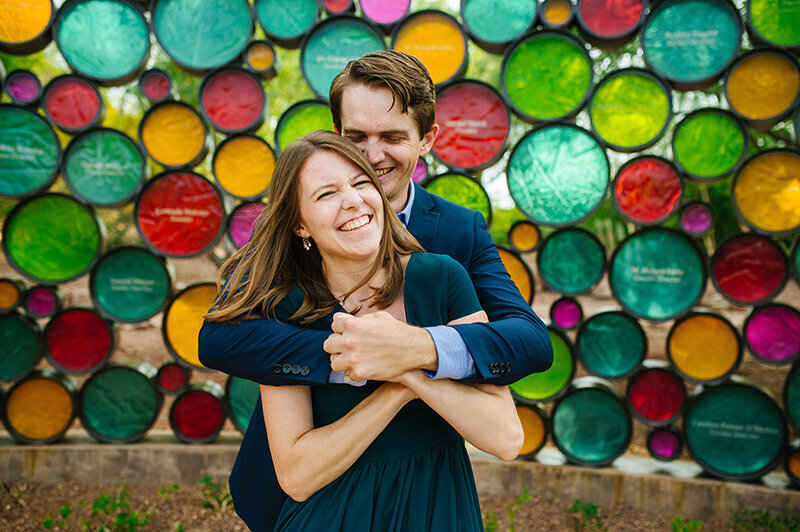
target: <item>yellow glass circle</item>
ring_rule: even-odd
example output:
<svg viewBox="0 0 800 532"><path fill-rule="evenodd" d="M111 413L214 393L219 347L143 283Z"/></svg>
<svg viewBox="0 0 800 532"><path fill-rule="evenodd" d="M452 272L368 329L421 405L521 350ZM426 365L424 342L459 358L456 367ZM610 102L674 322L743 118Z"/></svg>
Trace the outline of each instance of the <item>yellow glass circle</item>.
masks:
<svg viewBox="0 0 800 532"><path fill-rule="evenodd" d="M543 418L534 410L523 406L517 406L516 408L524 433L524 439L522 447L519 453L522 456L530 454L539 448L543 443L546 436L546 429Z"/></svg>
<svg viewBox="0 0 800 532"><path fill-rule="evenodd" d="M673 329L669 343L670 354L673 362L679 371L691 378L700 381L711 381L721 378L730 372L735 366L739 352L739 340L736 334L725 321L716 316L710 315L693 315L681 322Z"/></svg>
<svg viewBox="0 0 800 532"><path fill-rule="evenodd" d="M544 5L543 13L543 17L547 24L554 26L560 26L566 24L568 21L572 12L571 4L566 0L551 0Z"/></svg>
<svg viewBox="0 0 800 532"><path fill-rule="evenodd" d="M772 152L754 159L743 168L737 178L733 193L733 199L743 217L753 226L763 231L774 232L791 231L800 226L800 155L789 152Z"/></svg>
<svg viewBox="0 0 800 532"><path fill-rule="evenodd" d="M0 42L15 44L21 44L29 41L39 36L46 30L52 14L52 7L49 0L3 0L0 4Z"/></svg>
<svg viewBox="0 0 800 532"><path fill-rule="evenodd" d="M529 302L532 300L533 288L529 271L520 258L504 249L498 247L498 252L502 261L512 280L519 290L523 298Z"/></svg>
<svg viewBox="0 0 800 532"><path fill-rule="evenodd" d="M726 88L731 107L745 117L755 120L771 119L785 112L794 102L800 90L800 72L796 63L792 63L781 55L766 53L760 53L747 58L736 66L728 78Z"/></svg>
<svg viewBox="0 0 800 532"><path fill-rule="evenodd" d="M428 70L434 83L438 84L452 78L458 71L467 53L465 41L459 27L450 19L435 13L427 13L410 19L398 31L394 44L394 49L410 54L420 59Z"/></svg>
<svg viewBox="0 0 800 532"><path fill-rule="evenodd" d="M145 148L152 158L163 165L175 167L186 165L193 161L202 151L205 145L206 132L201 119L197 112L186 106L175 103L168 103L157 108L144 118L145 122L142 129L142 142Z"/></svg>
<svg viewBox="0 0 800 532"><path fill-rule="evenodd" d="M14 307L18 303L20 296L20 292L18 286L14 283L8 280L0 280L0 309L9 309Z"/></svg>
<svg viewBox="0 0 800 532"><path fill-rule="evenodd" d="M265 142L257 138L245 136L232 138L221 145L214 160L214 174L220 186L227 192L235 196L243 198L251 198L262 195L270 184L275 164L275 158L273 152Z"/></svg>
<svg viewBox="0 0 800 532"><path fill-rule="evenodd" d="M254 69L261 71L266 70L272 66L275 58L273 50L268 46L264 44L255 44L248 49L246 59L249 65Z"/></svg>
<svg viewBox="0 0 800 532"><path fill-rule="evenodd" d="M74 407L70 393L58 382L44 378L34 378L19 384L7 398L6 407L7 418L11 427L19 434L31 440L44 440L55 437L67 428L73 417Z"/></svg>
<svg viewBox="0 0 800 532"><path fill-rule="evenodd" d="M196 367L204 367L200 362L198 356L198 335L203 322L203 315L210 309L217 295L216 285L212 283L204 283L191 287L179 295L172 303L165 318L165 326L167 339L174 352L184 361Z"/></svg>
<svg viewBox="0 0 800 532"><path fill-rule="evenodd" d="M538 244L540 240L540 233L537 227L533 224L528 222L514 224L509 235L509 239L513 246L517 248L518 250L527 251L533 250Z"/></svg>

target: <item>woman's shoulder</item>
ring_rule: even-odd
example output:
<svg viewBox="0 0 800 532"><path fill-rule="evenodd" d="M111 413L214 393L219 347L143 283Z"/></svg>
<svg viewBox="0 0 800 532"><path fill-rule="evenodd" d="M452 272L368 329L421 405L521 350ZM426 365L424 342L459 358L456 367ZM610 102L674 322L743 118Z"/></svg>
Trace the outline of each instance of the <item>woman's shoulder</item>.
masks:
<svg viewBox="0 0 800 532"><path fill-rule="evenodd" d="M445 273L452 271L466 271L462 265L456 260L448 255L429 252L418 252L412 254L407 269L420 270L426 272L429 276L438 271Z"/></svg>

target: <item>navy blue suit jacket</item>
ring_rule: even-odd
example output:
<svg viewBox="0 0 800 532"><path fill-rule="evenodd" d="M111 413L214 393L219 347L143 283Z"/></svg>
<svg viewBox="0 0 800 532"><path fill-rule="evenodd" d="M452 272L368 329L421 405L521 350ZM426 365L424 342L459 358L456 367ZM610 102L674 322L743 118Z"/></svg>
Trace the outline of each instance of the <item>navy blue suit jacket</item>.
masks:
<svg viewBox="0 0 800 532"><path fill-rule="evenodd" d="M408 229L427 251L448 255L460 262L470 275L482 307L489 317L490 322L455 326L475 361L476 375L470 380L502 385L512 383L534 372L547 370L552 362L552 348L547 329L520 294L507 272L480 214L449 202L429 193L417 184ZM205 322L199 334L199 359L205 366L267 385L306 384L326 384L330 373L329 357L321 347L330 332L307 329L274 320L254 319L231 325ZM256 405L230 478L230 487L235 509L249 527L257 531L272 529L285 497L277 482L266 438L260 399Z"/></svg>

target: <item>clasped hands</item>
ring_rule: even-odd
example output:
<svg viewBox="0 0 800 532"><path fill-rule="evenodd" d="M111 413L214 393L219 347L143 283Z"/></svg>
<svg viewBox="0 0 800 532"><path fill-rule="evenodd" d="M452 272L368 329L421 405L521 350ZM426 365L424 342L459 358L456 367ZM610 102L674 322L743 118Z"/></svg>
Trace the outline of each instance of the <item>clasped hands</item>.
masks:
<svg viewBox="0 0 800 532"><path fill-rule="evenodd" d="M357 317L344 313L334 314L331 328L333 332L324 343L324 350L331 355L331 370L342 371L352 380L374 380L402 382L407 373L417 369L436 371L438 364L435 347L429 333L423 329L409 325L396 319L386 312L381 311Z"/></svg>

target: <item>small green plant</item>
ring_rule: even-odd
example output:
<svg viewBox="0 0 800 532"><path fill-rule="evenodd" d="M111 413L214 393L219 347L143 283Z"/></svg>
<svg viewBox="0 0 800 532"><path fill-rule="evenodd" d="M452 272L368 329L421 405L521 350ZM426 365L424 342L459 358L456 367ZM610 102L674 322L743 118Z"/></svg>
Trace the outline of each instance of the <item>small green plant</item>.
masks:
<svg viewBox="0 0 800 532"><path fill-rule="evenodd" d="M700 532L702 529L702 521L697 521L685 519L684 518L672 517L670 525L670 530L673 532Z"/></svg>
<svg viewBox="0 0 800 532"><path fill-rule="evenodd" d="M67 526L67 520L71 514L71 503L67 503L60 509L59 514L60 520L55 521L52 516L48 516L43 523L43 527L48 530L52 529L55 526L59 528L63 528Z"/></svg>
<svg viewBox="0 0 800 532"><path fill-rule="evenodd" d="M143 513L130 510L128 485L124 484L114 494L104 493L91 503L82 503L81 507L91 507L90 517L84 519L82 530L97 532L135 532L145 527L150 521L151 512ZM43 527L48 530L57 527L61 529L67 529L70 524L68 520L72 513L72 503L67 503L60 511L58 521L50 516L43 522Z"/></svg>
<svg viewBox="0 0 800 532"><path fill-rule="evenodd" d="M498 521L498 517L495 513L491 511L487 511L484 520L484 524L485 532L497 532Z"/></svg>
<svg viewBox="0 0 800 532"><path fill-rule="evenodd" d="M212 477L206 475L200 482L201 492L205 500L203 507L209 508L216 512L223 512L229 510L232 506L232 501L230 493L226 490L218 483L213 481Z"/></svg>
<svg viewBox="0 0 800 532"><path fill-rule="evenodd" d="M185 530L184 526L182 522L178 522L176 528L175 532L185 532Z"/></svg>
<svg viewBox="0 0 800 532"><path fill-rule="evenodd" d="M522 484L523 491L521 495L517 496L513 502L508 509L508 514L510 522L509 531L511 532L515 532L516 528L514 521L515 514L522 508L526 501L530 500L531 498L530 494L526 486Z"/></svg>
<svg viewBox="0 0 800 532"><path fill-rule="evenodd" d="M576 498L569 510L573 514L576 520L574 528L577 531L588 529L593 529L605 531L604 525L604 521L597 516L598 509L597 505L589 502L585 503Z"/></svg>
<svg viewBox="0 0 800 532"><path fill-rule="evenodd" d="M791 515L787 516L773 514L768 511L753 509L743 509L740 511L732 510L732 518L730 522L731 526L738 530L744 530L774 532L797 532L800 528L800 517Z"/></svg>
<svg viewBox="0 0 800 532"><path fill-rule="evenodd" d="M180 486L178 484L174 484L171 486L167 486L163 487L158 490L157 494L166 500L169 498L169 495L179 490Z"/></svg>

